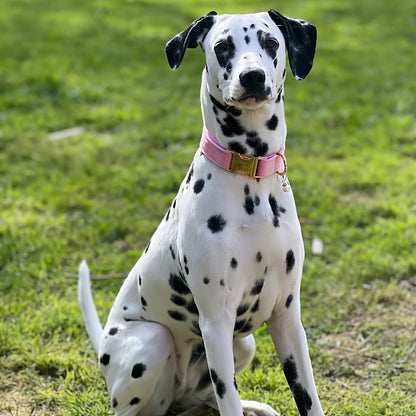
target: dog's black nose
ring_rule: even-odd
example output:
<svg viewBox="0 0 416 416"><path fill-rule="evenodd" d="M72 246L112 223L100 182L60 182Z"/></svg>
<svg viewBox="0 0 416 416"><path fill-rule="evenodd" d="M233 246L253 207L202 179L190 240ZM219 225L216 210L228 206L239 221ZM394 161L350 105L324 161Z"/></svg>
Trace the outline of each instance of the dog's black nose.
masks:
<svg viewBox="0 0 416 416"><path fill-rule="evenodd" d="M239 75L241 86L245 88L247 92L248 91L254 91L258 89L264 89L265 75L264 71L260 69L255 70L248 70L243 72Z"/></svg>

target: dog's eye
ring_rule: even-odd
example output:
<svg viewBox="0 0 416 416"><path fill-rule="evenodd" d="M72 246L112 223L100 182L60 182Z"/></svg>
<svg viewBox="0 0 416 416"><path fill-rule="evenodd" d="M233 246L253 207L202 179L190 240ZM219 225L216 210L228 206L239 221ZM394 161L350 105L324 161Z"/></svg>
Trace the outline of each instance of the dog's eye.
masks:
<svg viewBox="0 0 416 416"><path fill-rule="evenodd" d="M266 38L265 44L266 48L271 49L277 49L279 47L279 43L276 39L272 38L268 38L267 40Z"/></svg>
<svg viewBox="0 0 416 416"><path fill-rule="evenodd" d="M225 41L220 41L214 46L214 50L216 54L226 52L229 48L229 43Z"/></svg>

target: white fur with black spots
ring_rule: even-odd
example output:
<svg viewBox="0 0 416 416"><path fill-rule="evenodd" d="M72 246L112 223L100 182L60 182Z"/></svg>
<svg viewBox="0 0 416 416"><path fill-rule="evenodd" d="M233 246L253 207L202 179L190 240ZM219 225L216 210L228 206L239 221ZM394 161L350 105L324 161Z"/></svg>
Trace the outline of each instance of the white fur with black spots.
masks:
<svg viewBox="0 0 416 416"><path fill-rule="evenodd" d="M88 269L85 262L80 265L79 296L88 332L97 351L116 415L163 416L168 410L190 416L202 414L207 407L217 408L222 416L254 415L274 416L278 414L272 407L258 402L240 400L235 377L249 365L255 353L254 331L266 322L301 416L323 416L315 386L305 333L301 322L299 294L304 256L304 248L294 198L282 171L260 179L236 170L233 174L213 161L199 148L175 198L144 252L126 279L114 303L104 329L100 325L90 290ZM286 18L272 9L268 12L243 15L218 15L214 12L200 18L167 43L166 52L171 68L178 68L187 48L201 46L205 53L206 65L202 75L201 98L204 126L225 151L244 154L243 159L268 157L284 149L286 134L283 100L287 53L292 72L297 79L305 78L311 68L316 44L316 28L305 21Z"/></svg>

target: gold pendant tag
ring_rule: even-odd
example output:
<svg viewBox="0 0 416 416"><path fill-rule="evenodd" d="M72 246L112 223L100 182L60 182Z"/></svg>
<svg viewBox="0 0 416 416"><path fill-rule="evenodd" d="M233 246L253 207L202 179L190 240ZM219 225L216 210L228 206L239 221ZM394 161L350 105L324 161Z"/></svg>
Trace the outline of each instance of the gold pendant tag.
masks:
<svg viewBox="0 0 416 416"><path fill-rule="evenodd" d="M282 176L282 188L284 192L289 192L291 190L290 183L286 175Z"/></svg>

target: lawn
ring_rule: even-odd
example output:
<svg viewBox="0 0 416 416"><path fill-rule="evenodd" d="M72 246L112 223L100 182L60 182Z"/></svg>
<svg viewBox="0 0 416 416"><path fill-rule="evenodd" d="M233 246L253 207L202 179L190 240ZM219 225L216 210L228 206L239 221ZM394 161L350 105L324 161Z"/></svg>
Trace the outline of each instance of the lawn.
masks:
<svg viewBox="0 0 416 416"><path fill-rule="evenodd" d="M311 0L307 2L193 1L90 0L83 3L69 0L2 0L0 7L0 291L0 415L112 415L103 379L95 364L96 358L84 327L78 303L75 275L81 258L86 258L94 275L129 272L173 199L198 144L201 128L199 101L200 74L204 64L202 50L189 50L179 70L170 71L164 53L164 43L198 17L211 10L236 13L276 9L289 16L308 19L318 27L317 54L311 74L301 83L289 77L286 86L287 155L291 184L294 189L306 247L306 259L302 289L303 321L308 335L317 386L325 412L332 416L416 416L416 4L412 2ZM298 414L265 328L256 333L258 350L251 367L238 379L241 397L268 402L284 416ZM120 279L94 281L92 291L103 323L121 283ZM79 134L57 140L52 133L77 126ZM312 240L321 239L324 246L323 254L312 253Z"/></svg>

